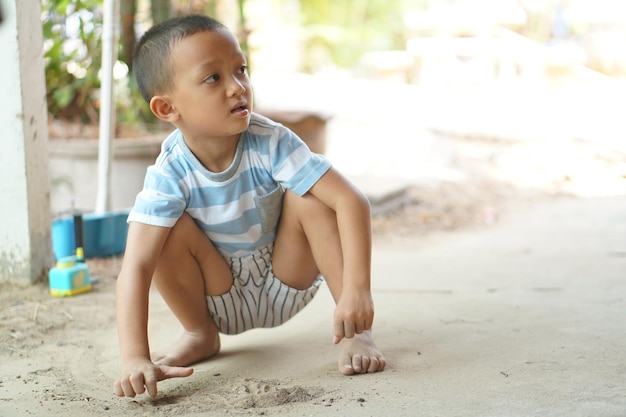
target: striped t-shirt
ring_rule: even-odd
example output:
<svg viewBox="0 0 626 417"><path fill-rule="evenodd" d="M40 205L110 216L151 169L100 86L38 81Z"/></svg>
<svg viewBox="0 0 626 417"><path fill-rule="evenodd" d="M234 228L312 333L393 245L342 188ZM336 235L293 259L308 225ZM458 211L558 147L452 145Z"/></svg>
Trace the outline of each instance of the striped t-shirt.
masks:
<svg viewBox="0 0 626 417"><path fill-rule="evenodd" d="M224 257L239 257L247 255L273 242L282 205L282 198L285 188L303 196L331 166L325 157L311 152L301 139L288 129L262 116L253 113L248 129L241 134L233 162L225 171L217 173L211 172L202 165L187 146L180 131L176 130L165 139L155 164L148 168L143 189L138 195L128 218L128 222L139 222L157 226L172 227L184 212L189 213L196 223L206 234Z"/></svg>

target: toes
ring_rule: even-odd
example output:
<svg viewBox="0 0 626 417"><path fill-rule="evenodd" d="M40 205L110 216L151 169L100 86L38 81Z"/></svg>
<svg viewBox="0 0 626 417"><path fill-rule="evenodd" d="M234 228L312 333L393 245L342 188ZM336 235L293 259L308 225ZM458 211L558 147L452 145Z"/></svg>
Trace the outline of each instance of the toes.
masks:
<svg viewBox="0 0 626 417"><path fill-rule="evenodd" d="M369 361L369 367L367 368L367 372L370 373L377 372L379 369L379 362L378 358L374 357L371 357Z"/></svg>
<svg viewBox="0 0 626 417"><path fill-rule="evenodd" d="M383 356L374 356L370 358L370 364L367 372L371 373L376 372L383 371L386 365L386 362Z"/></svg>
<svg viewBox="0 0 626 417"><path fill-rule="evenodd" d="M377 371L382 371L385 369L386 365L386 361L384 357L382 356L380 356L378 360L379 361L379 365Z"/></svg>
<svg viewBox="0 0 626 417"><path fill-rule="evenodd" d="M342 374L347 375L373 373L384 370L386 363L385 359L383 357L355 355L352 358L346 357L339 363L339 370Z"/></svg>
<svg viewBox="0 0 626 417"><path fill-rule="evenodd" d="M344 366L340 366L340 372L345 375L352 375L355 373L354 368L350 365L342 365Z"/></svg>
<svg viewBox="0 0 626 417"><path fill-rule="evenodd" d="M364 366L363 362L363 359L367 359L369 363L369 361L367 357L362 357L361 355L355 354L352 359L352 364L355 373L362 373L364 369L368 369Z"/></svg>
<svg viewBox="0 0 626 417"><path fill-rule="evenodd" d="M355 371L352 364L352 359L350 356L346 355L339 359L339 371L344 375L352 375L356 372Z"/></svg>
<svg viewBox="0 0 626 417"><path fill-rule="evenodd" d="M384 357L376 347L369 332L365 332L350 339L344 339L342 342L342 351L339 362L339 370L342 374L347 375L370 373L374 373L384 370L386 366L386 361Z"/></svg>
<svg viewBox="0 0 626 417"><path fill-rule="evenodd" d="M347 375L370 373L380 372L384 370L386 366L386 362L384 357L359 355L357 354L352 357L346 356L342 358L339 363L339 370L342 374Z"/></svg>

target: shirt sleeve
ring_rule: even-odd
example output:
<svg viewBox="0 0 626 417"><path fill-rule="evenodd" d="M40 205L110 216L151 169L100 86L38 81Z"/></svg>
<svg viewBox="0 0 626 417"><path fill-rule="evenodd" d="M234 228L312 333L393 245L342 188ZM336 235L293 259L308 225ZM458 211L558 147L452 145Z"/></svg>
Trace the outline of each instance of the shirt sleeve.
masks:
<svg viewBox="0 0 626 417"><path fill-rule="evenodd" d="M128 222L138 222L150 225L168 227L172 227L182 215L186 207L186 200L182 182L155 166L148 167L143 189L136 198L135 203L129 215Z"/></svg>
<svg viewBox="0 0 626 417"><path fill-rule="evenodd" d="M322 155L311 152L306 144L294 133L288 129L282 127L279 132L272 158L272 169L273 177L287 188L291 190L300 196L304 195L331 167L331 163Z"/></svg>

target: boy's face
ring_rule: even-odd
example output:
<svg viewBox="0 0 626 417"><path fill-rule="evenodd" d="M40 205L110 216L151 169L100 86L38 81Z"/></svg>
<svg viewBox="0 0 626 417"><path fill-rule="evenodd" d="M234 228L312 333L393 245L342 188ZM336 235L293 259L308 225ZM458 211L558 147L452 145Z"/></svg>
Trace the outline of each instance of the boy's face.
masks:
<svg viewBox="0 0 626 417"><path fill-rule="evenodd" d="M237 137L243 131L247 129L250 120L252 108L252 94L247 72L246 59L233 35L225 29L199 32L185 38L172 46L169 62L173 67L174 79L174 87L165 94L173 111L174 118L172 122L180 129L188 140L215 138Z"/></svg>

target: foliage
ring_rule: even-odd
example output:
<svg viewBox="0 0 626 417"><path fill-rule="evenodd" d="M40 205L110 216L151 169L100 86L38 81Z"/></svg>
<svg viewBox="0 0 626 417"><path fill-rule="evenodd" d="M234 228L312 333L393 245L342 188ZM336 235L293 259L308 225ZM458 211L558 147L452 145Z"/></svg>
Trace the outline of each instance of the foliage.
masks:
<svg viewBox="0 0 626 417"><path fill-rule="evenodd" d="M306 35L306 46L308 54L314 59L316 54L327 53L334 63L343 67L350 67L366 52L377 50L404 49L405 43L403 31L404 26L402 13L406 0L300 0L302 22Z"/></svg>
<svg viewBox="0 0 626 417"><path fill-rule="evenodd" d="M87 124L94 124L98 122L100 83L99 73L101 68L102 44L102 0L42 0L42 20L44 39L44 49L48 112L52 118ZM131 76L116 81L117 109L117 122L140 122L153 119L148 107L138 93ZM120 58L123 67L124 59Z"/></svg>
<svg viewBox="0 0 626 417"><path fill-rule="evenodd" d="M102 17L99 11L99 0L44 0L42 3L43 15L44 53L46 65L47 102L49 113L54 117L87 123L97 121L98 98L95 93L100 86L97 69L101 67L101 49Z"/></svg>
<svg viewBox="0 0 626 417"><path fill-rule="evenodd" d="M47 97L49 113L54 118L93 124L98 121L101 58L102 48L102 0L42 0L42 19L45 42ZM403 12L410 3L413 8L427 0L298 0L301 12L300 18L305 34L305 69L314 72L320 61L331 61L335 65L350 67L366 52L374 50L404 49ZM127 76L116 82L117 113L116 118L119 123L156 122L147 105L140 96L132 77ZM218 12L218 6L223 0L182 1L178 0L150 0L151 18L157 21L169 16L194 12ZM136 0L122 0L122 35L119 61L130 68L137 8ZM242 46L246 50L247 37L244 0L237 0L239 35ZM194 9L201 6L201 10Z"/></svg>

